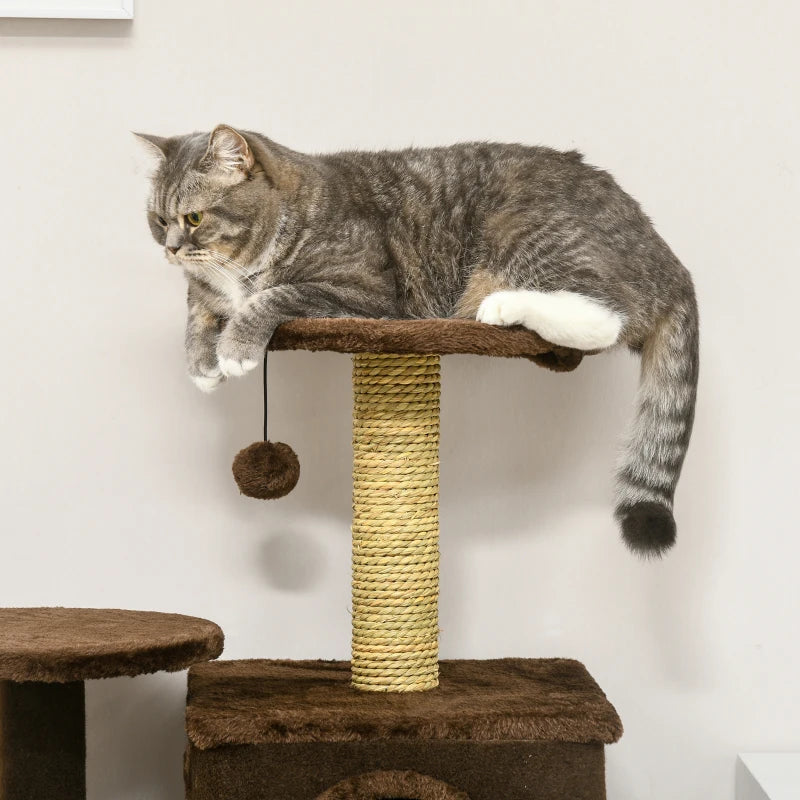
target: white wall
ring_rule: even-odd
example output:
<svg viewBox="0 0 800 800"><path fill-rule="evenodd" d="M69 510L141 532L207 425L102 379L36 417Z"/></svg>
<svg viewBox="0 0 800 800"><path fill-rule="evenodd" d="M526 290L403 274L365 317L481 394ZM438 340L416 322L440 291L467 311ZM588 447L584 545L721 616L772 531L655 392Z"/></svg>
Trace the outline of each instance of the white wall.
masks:
<svg viewBox="0 0 800 800"><path fill-rule="evenodd" d="M133 24L0 20L1 337L3 347L0 604L119 606L185 612L217 620L227 632L226 657L348 657L349 360L343 355L279 354L273 358L272 430L299 452L304 474L295 494L272 505L240 498L229 473L231 456L260 433L260 394L256 374L203 397L182 374L183 284L149 237L143 214L148 164L128 133L131 128L165 134L208 128L221 121L257 129L297 149L375 148L474 139L518 140L581 148L639 198L695 277L703 316L703 368L696 432L677 499L680 545L663 563L640 563L623 549L611 518L611 475L617 442L630 412L637 364L623 353L590 359L575 375L553 375L523 363L455 356L445 360L442 486L442 650L444 657L571 656L584 660L617 707L627 728L623 741L607 750L610 800L729 799L733 793L734 753L743 750L800 748L796 485L800 444L796 339L800 232L798 6L789 0L630 2L324 2L285 3L139 0ZM183 675L92 683L88 692L90 798L177 800L181 795Z"/></svg>

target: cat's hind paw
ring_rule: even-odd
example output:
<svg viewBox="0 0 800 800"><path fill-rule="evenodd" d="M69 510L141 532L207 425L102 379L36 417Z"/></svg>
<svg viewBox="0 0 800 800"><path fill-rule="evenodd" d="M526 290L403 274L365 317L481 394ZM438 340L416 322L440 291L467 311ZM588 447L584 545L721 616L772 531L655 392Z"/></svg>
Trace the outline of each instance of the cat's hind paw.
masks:
<svg viewBox="0 0 800 800"><path fill-rule="evenodd" d="M509 291L497 291L484 298L477 311L477 321L497 326L525 325L528 309L527 299L524 293L511 290Z"/></svg>
<svg viewBox="0 0 800 800"><path fill-rule="evenodd" d="M587 351L606 349L617 342L623 327L624 320L620 315L593 299L577 293L566 291L544 292L533 290L503 290L488 295L479 306L477 320L488 324L508 326L521 325L536 332L544 339L555 344Z"/></svg>

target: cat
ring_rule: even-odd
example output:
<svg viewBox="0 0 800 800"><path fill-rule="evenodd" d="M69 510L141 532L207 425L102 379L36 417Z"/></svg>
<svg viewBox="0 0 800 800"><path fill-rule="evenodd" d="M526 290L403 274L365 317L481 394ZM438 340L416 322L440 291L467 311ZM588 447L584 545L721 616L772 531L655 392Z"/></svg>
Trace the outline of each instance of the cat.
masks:
<svg viewBox="0 0 800 800"><path fill-rule="evenodd" d="M655 230L637 203L608 174L585 163L581 154L515 144L472 143L440 148L305 156L258 134L220 125L214 131L167 138L138 134L159 158L147 214L151 232L170 262L182 268L188 281L186 344L190 374L200 389L211 390L228 376L239 376L256 367L276 326L295 317L472 318L493 325L525 325L555 344L596 351L623 344L641 356L641 375L636 416L618 474L616 514L626 544L640 556L662 555L676 540L673 500L693 425L699 358L698 313L691 276Z"/></svg>

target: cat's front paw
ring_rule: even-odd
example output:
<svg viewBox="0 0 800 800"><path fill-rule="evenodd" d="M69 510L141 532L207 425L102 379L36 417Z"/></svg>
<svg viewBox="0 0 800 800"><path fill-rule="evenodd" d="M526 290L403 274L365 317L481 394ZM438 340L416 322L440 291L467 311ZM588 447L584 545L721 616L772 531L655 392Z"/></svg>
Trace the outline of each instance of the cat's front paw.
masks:
<svg viewBox="0 0 800 800"><path fill-rule="evenodd" d="M232 336L223 334L217 348L217 357L220 371L223 376L240 377L253 369L259 364L264 348L248 344L244 344Z"/></svg>
<svg viewBox="0 0 800 800"><path fill-rule="evenodd" d="M226 379L217 363L212 365L200 363L192 363L189 368L189 374L191 379L197 388L207 393L212 391Z"/></svg>
<svg viewBox="0 0 800 800"><path fill-rule="evenodd" d="M254 369L259 364L258 360L247 358L221 358L220 365L224 375L227 376L239 377Z"/></svg>
<svg viewBox="0 0 800 800"><path fill-rule="evenodd" d="M191 378L197 388L206 393L212 392L221 383L225 380L225 376L220 373L218 376L198 375L192 375Z"/></svg>

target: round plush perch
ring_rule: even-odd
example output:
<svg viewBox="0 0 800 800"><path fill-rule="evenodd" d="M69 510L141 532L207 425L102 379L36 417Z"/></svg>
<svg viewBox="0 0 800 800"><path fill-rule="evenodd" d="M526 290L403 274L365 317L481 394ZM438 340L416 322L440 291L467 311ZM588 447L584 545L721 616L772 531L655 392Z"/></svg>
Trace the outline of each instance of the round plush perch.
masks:
<svg viewBox="0 0 800 800"><path fill-rule="evenodd" d="M208 620L177 614L109 609L49 608L0 608L0 679L9 681L66 682L121 676L132 676L159 671L179 671L195 663L216 658L222 653L224 638L220 627Z"/></svg>
<svg viewBox="0 0 800 800"><path fill-rule="evenodd" d="M521 326L499 327L471 320L452 319L397 320L339 318L299 319L281 325L275 332L269 344L269 350L303 350L354 353L429 354L470 354L501 357L518 357L530 359L541 366L558 371L569 371L577 368L585 352L555 345L546 341L534 332Z"/></svg>
<svg viewBox="0 0 800 800"><path fill-rule="evenodd" d="M281 442L258 441L240 451L234 459L232 467L235 480L240 490L244 495L258 499L275 499L285 496L293 490L299 478L300 468L298 457L290 446Z"/></svg>
<svg viewBox="0 0 800 800"><path fill-rule="evenodd" d="M0 608L0 799L8 800L86 800L84 679L136 675L161 670L174 671L220 656L224 639L220 627L206 620L181 615L117 610L52 608Z"/></svg>

